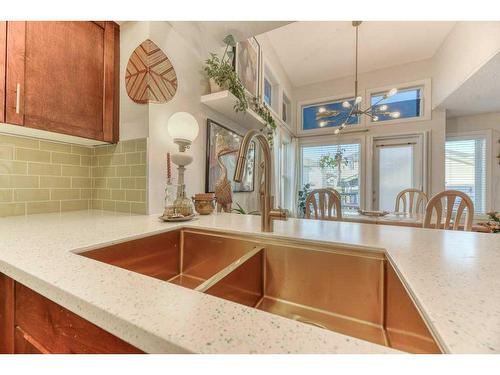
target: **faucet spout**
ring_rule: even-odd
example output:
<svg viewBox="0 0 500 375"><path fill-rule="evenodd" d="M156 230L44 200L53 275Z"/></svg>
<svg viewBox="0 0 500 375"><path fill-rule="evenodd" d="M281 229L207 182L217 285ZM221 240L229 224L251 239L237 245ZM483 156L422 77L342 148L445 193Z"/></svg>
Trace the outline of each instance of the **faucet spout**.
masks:
<svg viewBox="0 0 500 375"><path fill-rule="evenodd" d="M237 158L237 162L234 175L234 181L241 182L244 172L246 162L246 158L252 139L254 138L258 141L262 151L264 164L264 186L263 193L261 196L261 230L264 232L273 232L273 220L287 220L289 211L281 209L273 209L273 198L271 194L272 163L271 150L266 136L256 129L247 131L241 142Z"/></svg>

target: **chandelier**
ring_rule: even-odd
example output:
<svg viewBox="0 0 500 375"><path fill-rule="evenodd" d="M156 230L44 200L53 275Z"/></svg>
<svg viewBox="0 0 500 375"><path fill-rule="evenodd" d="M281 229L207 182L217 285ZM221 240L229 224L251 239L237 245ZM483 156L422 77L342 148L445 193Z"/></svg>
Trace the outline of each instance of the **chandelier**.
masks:
<svg viewBox="0 0 500 375"><path fill-rule="evenodd" d="M357 120L361 116L365 115L371 118L375 122L379 120L379 116L388 116L395 119L400 117L400 112L396 111L390 111L387 104L378 105L384 100L396 94L398 89L393 88L386 93L376 102L366 109L362 109L362 97L358 95L358 29L362 21L353 21L351 26L355 27L355 66L354 99L353 105L349 101L345 101L342 103L342 107L350 110L348 114L342 121L341 125L335 128L334 134L339 134L353 118ZM330 110L322 106L316 110L316 120L318 123L319 127L324 127L331 123L338 122L336 118L334 118L346 112L335 110Z"/></svg>

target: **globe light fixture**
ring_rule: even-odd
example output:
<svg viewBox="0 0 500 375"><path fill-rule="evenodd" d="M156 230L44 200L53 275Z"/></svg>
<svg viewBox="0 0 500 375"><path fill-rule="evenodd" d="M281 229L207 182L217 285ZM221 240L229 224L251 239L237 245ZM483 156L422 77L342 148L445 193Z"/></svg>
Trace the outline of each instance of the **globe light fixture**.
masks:
<svg viewBox="0 0 500 375"><path fill-rule="evenodd" d="M179 147L179 152L185 152L189 148L193 141L197 138L199 131L199 126L197 120L190 113L184 112L177 112L170 117L168 121L167 128L169 134L173 139L174 143L176 143Z"/></svg>

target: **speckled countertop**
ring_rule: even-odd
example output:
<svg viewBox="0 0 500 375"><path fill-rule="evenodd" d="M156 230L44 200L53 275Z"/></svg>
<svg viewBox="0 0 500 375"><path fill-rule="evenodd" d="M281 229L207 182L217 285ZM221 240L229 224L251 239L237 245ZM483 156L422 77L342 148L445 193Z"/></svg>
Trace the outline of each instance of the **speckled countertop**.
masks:
<svg viewBox="0 0 500 375"><path fill-rule="evenodd" d="M70 213L34 215L25 217L0 218L0 271L139 348L150 353L181 352L218 353L390 353L394 350L263 312L85 258L73 253L88 248L176 229L184 226L229 232L283 237L384 249L420 307L445 351L453 353L500 353L500 237L495 235L340 222L326 222L291 219L286 222L275 222L274 233L260 234L260 218L252 215L220 214L201 217L187 223L172 224L160 222L156 216L130 215L96 211L79 211Z"/></svg>

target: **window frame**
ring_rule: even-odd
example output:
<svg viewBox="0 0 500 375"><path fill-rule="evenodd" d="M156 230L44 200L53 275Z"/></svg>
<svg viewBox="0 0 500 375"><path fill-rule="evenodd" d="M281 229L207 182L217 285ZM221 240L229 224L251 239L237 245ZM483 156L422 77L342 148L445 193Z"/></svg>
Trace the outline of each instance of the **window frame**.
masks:
<svg viewBox="0 0 500 375"><path fill-rule="evenodd" d="M486 130L455 132L446 133L445 143L444 147L446 146L446 142L451 141L485 139L485 174L486 172L485 181L485 213L480 213L475 211L474 216L477 219L483 219L487 217L486 213L491 211L492 195L493 194L492 187L492 139L492 132L491 128ZM445 153L444 164L445 162L444 177L444 181L446 176L446 155ZM444 190L446 187L446 180L444 182Z"/></svg>
<svg viewBox="0 0 500 375"><path fill-rule="evenodd" d="M365 174L366 170L365 155L365 145L366 141L364 136L355 136L346 134L341 136L329 136L327 137L323 136L303 138L299 138L298 147L298 184L297 191L301 190L303 186L303 157L302 148L307 147L329 146L333 146L345 144L351 144L356 143L360 145L360 159L359 174L359 208L362 209L365 207L366 197L365 198L366 193Z"/></svg>
<svg viewBox="0 0 500 375"><path fill-rule="evenodd" d="M263 101L268 107L272 107L273 99L273 86L267 77L265 75L264 79L263 94ZM269 97L270 102L267 102L266 99L266 81L269 85L270 89L270 99Z"/></svg>
<svg viewBox="0 0 500 375"><path fill-rule="evenodd" d="M280 94L282 90L282 85L277 75L270 64L264 57L262 65L262 71L261 84L262 90L261 97L260 101L265 104L274 116L274 117L281 118L280 113L280 107L281 103ZM271 105L267 104L264 99L264 91L265 79L269 82L271 86Z"/></svg>
<svg viewBox="0 0 500 375"><path fill-rule="evenodd" d="M399 90L403 90L415 88L420 88L422 97L420 103L420 116L380 121L373 121L369 116L366 120L366 125L369 127L379 127L383 125L399 124L403 123L423 121L428 121L432 119L432 100L431 79L429 78L420 80L390 85L386 86L367 89L365 90L366 94L365 96L370 104L371 103L372 97L388 91L395 87Z"/></svg>
<svg viewBox="0 0 500 375"><path fill-rule="evenodd" d="M303 112L303 108L308 107L341 102L346 100L350 100L354 99L354 92L349 94L337 95L334 96L318 98L304 101L297 102L297 115L300 120L301 121L297 121L297 135L334 135L335 127L329 127L306 130L305 131L303 127L304 123ZM361 118L357 124L348 125L345 129L346 133L352 130L358 130L364 126L364 120Z"/></svg>
<svg viewBox="0 0 500 375"><path fill-rule="evenodd" d="M283 89L281 95L281 114L280 118L284 124L285 123L289 128L292 126L292 111L293 113L292 106L292 101L290 97L285 89ZM285 113L287 117L286 122L283 118L283 112L284 106L285 104L287 108ZM287 101L284 101L286 97Z"/></svg>

